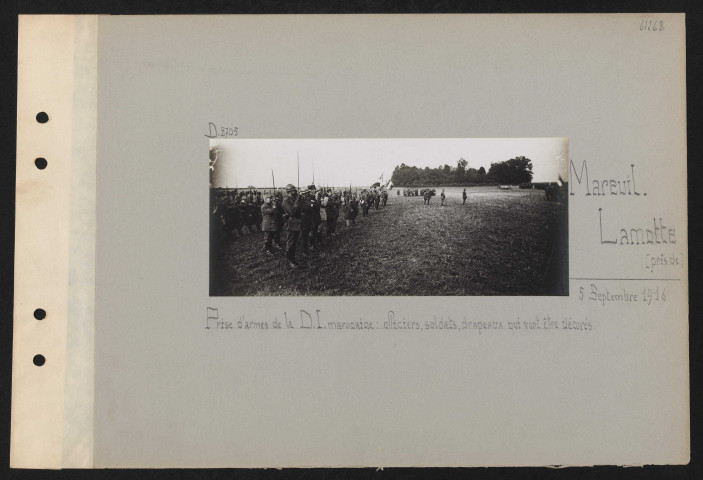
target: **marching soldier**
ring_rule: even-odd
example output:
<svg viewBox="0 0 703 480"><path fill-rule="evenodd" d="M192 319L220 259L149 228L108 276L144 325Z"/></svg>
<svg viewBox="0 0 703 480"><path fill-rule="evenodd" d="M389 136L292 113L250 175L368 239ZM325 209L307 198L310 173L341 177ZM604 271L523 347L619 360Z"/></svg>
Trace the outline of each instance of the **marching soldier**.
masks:
<svg viewBox="0 0 703 480"><path fill-rule="evenodd" d="M461 204L465 204L467 197L466 188L464 188L463 191L462 195L463 203Z"/></svg>
<svg viewBox="0 0 703 480"><path fill-rule="evenodd" d="M283 201L283 206L285 214L287 218L285 229L287 233L286 242L286 257L291 267L297 267L298 265L295 256L297 243L301 233L301 216L300 201L296 187L289 183L286 187L287 195Z"/></svg>

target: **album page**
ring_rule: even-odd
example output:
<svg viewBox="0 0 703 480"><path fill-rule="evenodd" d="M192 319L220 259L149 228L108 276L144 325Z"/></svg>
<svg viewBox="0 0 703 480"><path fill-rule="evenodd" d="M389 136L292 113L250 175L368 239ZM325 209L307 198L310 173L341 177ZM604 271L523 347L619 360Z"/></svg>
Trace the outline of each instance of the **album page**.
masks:
<svg viewBox="0 0 703 480"><path fill-rule="evenodd" d="M13 468L516 466L686 464L689 460L688 288L685 45L683 14L621 14L611 15L21 16L19 22L17 202L11 464Z"/></svg>

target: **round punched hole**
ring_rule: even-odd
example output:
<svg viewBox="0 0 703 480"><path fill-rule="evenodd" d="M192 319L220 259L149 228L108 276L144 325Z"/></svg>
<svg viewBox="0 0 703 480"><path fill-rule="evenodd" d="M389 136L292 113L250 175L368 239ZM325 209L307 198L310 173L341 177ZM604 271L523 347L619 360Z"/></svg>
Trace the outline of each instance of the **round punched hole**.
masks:
<svg viewBox="0 0 703 480"><path fill-rule="evenodd" d="M45 360L46 361L44 356L40 354L38 354L33 357L33 361L34 365L38 366L42 366L45 364Z"/></svg>
<svg viewBox="0 0 703 480"><path fill-rule="evenodd" d="M46 313L44 309L39 308L34 311L34 318L38 320L42 320L46 317Z"/></svg>
<svg viewBox="0 0 703 480"><path fill-rule="evenodd" d="M42 157L40 157L35 159L35 163L34 161L36 167L41 170L45 169L47 167L48 163L46 159Z"/></svg>
<svg viewBox="0 0 703 480"><path fill-rule="evenodd" d="M36 115L36 119L38 123L43 123L41 124L48 122L49 118L48 114L44 112L40 112Z"/></svg>

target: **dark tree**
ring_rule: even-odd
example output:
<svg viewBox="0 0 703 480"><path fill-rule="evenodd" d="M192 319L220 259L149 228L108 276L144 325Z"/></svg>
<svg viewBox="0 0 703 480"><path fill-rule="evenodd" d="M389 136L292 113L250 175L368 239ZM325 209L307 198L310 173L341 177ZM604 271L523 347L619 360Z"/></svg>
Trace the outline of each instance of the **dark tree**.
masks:
<svg viewBox="0 0 703 480"><path fill-rule="evenodd" d="M456 167L452 167L448 164L441 165L436 168L426 167L422 168L412 167L403 163L395 168L391 178L392 182L396 185L412 187L427 186L443 186L480 184L494 181L491 177L487 176L483 167L478 171L474 168L468 168L468 161L461 157L456 163Z"/></svg>
<svg viewBox="0 0 703 480"><path fill-rule="evenodd" d="M492 163L487 174L500 184L506 184L517 185L523 183L531 182L533 176L532 171L532 165L531 160L523 156L518 157L502 162Z"/></svg>

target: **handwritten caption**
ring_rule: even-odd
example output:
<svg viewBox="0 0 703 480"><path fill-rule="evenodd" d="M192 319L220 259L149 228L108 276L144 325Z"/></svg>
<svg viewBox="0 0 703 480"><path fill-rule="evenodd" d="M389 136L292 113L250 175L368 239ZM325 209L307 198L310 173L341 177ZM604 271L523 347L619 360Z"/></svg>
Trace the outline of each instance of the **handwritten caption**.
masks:
<svg viewBox="0 0 703 480"><path fill-rule="evenodd" d="M598 206L596 214L599 228L599 241L601 245L624 246L671 246L677 244L676 227L666 220L664 214L655 214L647 218L639 218L632 222L628 220L620 222L623 217L616 215L614 220L603 207ZM646 197L647 193L637 181L639 177L635 174L635 164L630 164L630 168L615 176L601 176L594 178L586 160L582 162L579 169L570 159L570 175L569 196L579 194L592 199L598 199L605 202L614 197L625 197L636 202ZM658 266L664 265L663 260Z"/></svg>
<svg viewBox="0 0 703 480"><path fill-rule="evenodd" d="M318 309L308 311L302 309L293 313L287 312L268 320L253 319L244 314L230 316L220 316L219 309L208 307L205 329L212 330L241 330L245 331L280 330L319 330L336 331L371 330L433 332L466 332L480 335L490 333L512 333L545 331L580 332L592 332L595 327L588 318L578 319L571 316L554 317L547 315L525 318L517 317L510 321L491 321L473 320L466 316L460 319L449 316L433 316L424 320L410 320L396 315L391 309L381 318L366 319L362 318L351 321L342 321L329 319Z"/></svg>

